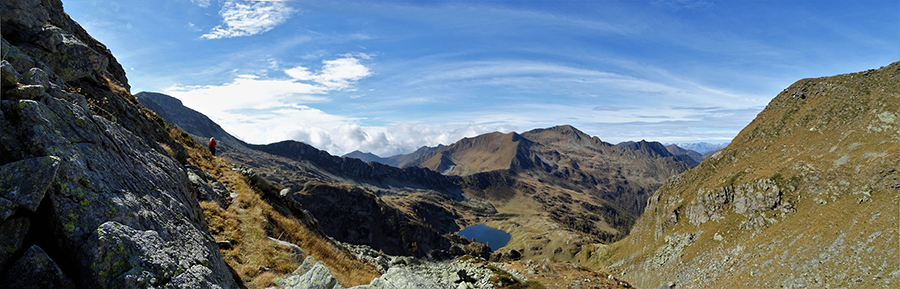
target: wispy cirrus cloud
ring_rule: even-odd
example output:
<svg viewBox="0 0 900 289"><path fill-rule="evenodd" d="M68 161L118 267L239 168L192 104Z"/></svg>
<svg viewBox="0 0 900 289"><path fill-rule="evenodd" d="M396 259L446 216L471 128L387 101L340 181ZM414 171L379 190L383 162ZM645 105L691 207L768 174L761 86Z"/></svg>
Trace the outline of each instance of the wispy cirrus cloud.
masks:
<svg viewBox="0 0 900 289"><path fill-rule="evenodd" d="M296 11L283 2L271 1L226 1L219 13L223 20L223 24L216 26L208 33L201 36L201 38L210 39L217 39L250 36L267 32L287 21Z"/></svg>
<svg viewBox="0 0 900 289"><path fill-rule="evenodd" d="M401 85L409 87L443 87L476 90L483 87L495 88L499 93L494 94L515 97L529 94L542 95L556 95L556 98L537 97L532 100L555 102L560 98L575 102L592 101L607 101L599 106L606 110L613 108L621 108L617 104L625 98L642 102L641 107L656 107L665 103L675 102L690 105L712 105L722 107L762 106L769 100L764 97L722 89L681 77L667 70L654 67L630 67L613 65L606 69L588 69L565 63L513 60L500 61L471 61L444 63L412 69L404 74L405 79L398 81ZM630 108L636 105L625 105Z"/></svg>
<svg viewBox="0 0 900 289"><path fill-rule="evenodd" d="M201 7L208 7L210 4L210 0L189 0L193 3Z"/></svg>

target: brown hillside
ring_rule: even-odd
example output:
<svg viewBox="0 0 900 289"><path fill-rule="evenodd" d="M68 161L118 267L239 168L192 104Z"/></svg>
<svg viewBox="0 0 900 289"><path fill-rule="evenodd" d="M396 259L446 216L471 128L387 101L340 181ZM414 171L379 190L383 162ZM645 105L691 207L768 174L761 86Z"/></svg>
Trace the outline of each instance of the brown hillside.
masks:
<svg viewBox="0 0 900 289"><path fill-rule="evenodd" d="M785 288L808 287L896 288L900 271L900 254L898 244L900 172L900 66L899 62L876 70L798 81L782 92L727 147L692 170L671 179L651 197L645 212L628 237L610 246L599 245L583 254L589 264L616 271L639 288L673 284L680 288Z"/></svg>
<svg viewBox="0 0 900 289"><path fill-rule="evenodd" d="M523 133L524 137L530 140L541 143L545 145L558 146L574 146L581 147L586 146L607 147L612 145L603 142L597 137L592 137L569 125L562 125L544 129L536 129Z"/></svg>
<svg viewBox="0 0 900 289"><path fill-rule="evenodd" d="M465 138L449 146L441 147L425 157L420 166L445 174L465 176L480 172L511 169L516 163L516 156L527 149L531 142L515 133L501 134L503 133L495 132L470 138Z"/></svg>

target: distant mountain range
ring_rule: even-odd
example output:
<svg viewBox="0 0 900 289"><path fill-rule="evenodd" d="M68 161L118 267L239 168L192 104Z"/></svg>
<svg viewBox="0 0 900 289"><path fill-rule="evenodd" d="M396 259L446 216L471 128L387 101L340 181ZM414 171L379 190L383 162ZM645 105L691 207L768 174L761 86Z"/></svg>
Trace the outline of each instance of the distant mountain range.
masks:
<svg viewBox="0 0 900 289"><path fill-rule="evenodd" d="M698 143L677 143L673 144L683 149L695 151L702 155L712 151L717 151L727 146L730 143L714 143L700 142Z"/></svg>
<svg viewBox="0 0 900 289"><path fill-rule="evenodd" d="M422 255L446 242L441 240L440 234L451 233L468 224L493 220L497 226L512 226L516 223L534 222L541 232L511 232L522 243L508 245L507 249L518 249L526 256L540 256L570 259L581 246L567 245L564 253L550 246L527 246L528 240L544 240L550 232L559 232L548 240L581 239L581 243L614 240L625 236L642 211L650 194L668 178L697 164L692 160L676 156L660 143L641 141L612 145L567 125L518 133L491 133L464 139L447 146L423 147L413 153L385 158L357 152L339 158L300 142L286 141L265 145L246 144L229 135L205 116L187 108L170 96L151 93L138 93L138 99L168 121L193 134L202 141L212 134L221 142L223 155L243 166L250 167L275 184L299 192L294 199L303 200L303 207L317 216L328 234L345 242L368 244L392 253ZM357 207L353 210L396 211L402 218L426 226L409 232L419 232L409 236L391 240L386 235L412 223L406 221L384 224L371 219L354 219L352 215L335 213L348 211L349 204L309 191L310 178L326 183L331 187L354 186L364 191L341 189L347 195L359 194L360 200L368 199L378 205L366 209ZM417 240L416 251L407 251L402 240Z"/></svg>
<svg viewBox="0 0 900 289"><path fill-rule="evenodd" d="M615 145L604 142L596 137L592 137L569 125L563 125L545 129L537 129L520 134L513 132L504 134L497 132L462 139L450 145L434 147L424 147L411 154L382 158L370 153L353 152L343 157L355 157L367 162L371 161L401 167L423 167L448 175L466 176L478 173L497 171L508 171L515 174L528 172L531 177L541 176L544 181L552 180L560 186L574 188L585 191L597 190L599 179L584 179L622 171L621 168L635 166L637 162L630 159L619 159L624 155L636 154L637 159L671 159L678 162L665 165L667 167L680 162L687 166L672 169L663 175L693 167L703 160L699 153L673 147L671 150L657 142L625 142ZM643 199L634 204L618 203L637 215L641 211ZM634 179L634 177L618 176L624 179ZM580 180L583 184L577 186L575 180ZM572 176L573 171L583 173Z"/></svg>
<svg viewBox="0 0 900 289"><path fill-rule="evenodd" d="M690 159L682 159L692 167L697 165L704 159L728 145L728 143L720 143L716 144L701 142L699 143L682 143L665 145L667 149L672 154L676 156L688 155ZM404 167L413 164L414 160L420 158L425 155L444 146L440 145L437 147L429 147L425 146L412 153L408 154L395 155L390 157L381 157L372 153L362 152L357 150L343 155L343 157L356 158L366 162L376 162L397 167Z"/></svg>

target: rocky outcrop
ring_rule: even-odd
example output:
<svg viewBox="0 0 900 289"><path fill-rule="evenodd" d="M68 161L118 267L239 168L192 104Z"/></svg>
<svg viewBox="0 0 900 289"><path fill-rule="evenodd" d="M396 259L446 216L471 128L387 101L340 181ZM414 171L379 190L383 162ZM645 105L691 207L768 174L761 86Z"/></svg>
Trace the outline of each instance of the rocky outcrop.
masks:
<svg viewBox="0 0 900 289"><path fill-rule="evenodd" d="M286 289L344 289L334 278L331 271L321 263L310 257L306 259L302 265L289 276L285 278L276 278L275 283L280 287ZM447 288L424 276L401 267L394 267L389 270L380 277L373 280L370 284L350 287L356 289L378 289L411 288L436 289Z"/></svg>
<svg viewBox="0 0 900 289"><path fill-rule="evenodd" d="M63 12L61 2L56 0L16 1L2 2L2 67L3 75L0 114L0 228L3 232L4 254L0 254L0 272L5 272L0 284L20 284L24 287L101 288L192 287L233 288L236 284L207 228L196 199L191 196L190 183L181 163L184 159L184 148L170 138L159 122L150 118L129 93L124 72L106 48L91 37Z"/></svg>
<svg viewBox="0 0 900 289"><path fill-rule="evenodd" d="M17 47L17 51L6 50L9 47L4 46L5 53L12 54L9 60L15 70L27 74L33 67L44 71L35 73L66 82L78 81L87 78L95 82L104 82L104 76L128 89L127 81L124 71L106 47L94 39L75 22L64 13L61 0L41 0L37 1L15 0L1 3L2 16L3 38Z"/></svg>
<svg viewBox="0 0 900 289"><path fill-rule="evenodd" d="M227 208L231 200L235 197L226 187L226 186L213 177L207 172L198 167L191 165L186 165L185 169L192 188L197 199L201 201L208 201L215 202L222 208Z"/></svg>
<svg viewBox="0 0 900 289"><path fill-rule="evenodd" d="M403 256L392 256L378 252L367 246L352 245L344 244L345 247L355 253L359 258L380 267L379 271L384 272L381 277L372 280L370 284L351 287L357 289L428 288L494 288L497 275L496 269L489 268L484 259L468 257L455 260L438 262ZM307 257L299 268L284 278L276 278L275 282L278 286L286 289L301 288L342 288L334 279L330 270L313 258ZM528 281L522 274L518 274L513 281Z"/></svg>
<svg viewBox="0 0 900 289"><path fill-rule="evenodd" d="M788 202L782 202L783 191L775 181L768 179L759 179L754 182L708 190L702 188L697 191L698 197L690 202L689 206L684 213L689 223L698 226L709 221L715 221L722 220L729 211L749 217L740 228L744 229L754 229L766 226L766 219L759 219L760 215L777 209L783 213L793 213L793 206ZM771 223L776 221L768 221Z"/></svg>
<svg viewBox="0 0 900 289"><path fill-rule="evenodd" d="M77 288L74 281L62 271L58 265L38 246L34 245L29 248L22 257L18 259L4 275L0 276L0 280L9 281L3 285L9 288Z"/></svg>
<svg viewBox="0 0 900 289"><path fill-rule="evenodd" d="M328 289L343 288L337 282L328 268L311 257L307 257L298 269L294 271L291 275L286 278L279 278L274 281L279 286L288 289Z"/></svg>

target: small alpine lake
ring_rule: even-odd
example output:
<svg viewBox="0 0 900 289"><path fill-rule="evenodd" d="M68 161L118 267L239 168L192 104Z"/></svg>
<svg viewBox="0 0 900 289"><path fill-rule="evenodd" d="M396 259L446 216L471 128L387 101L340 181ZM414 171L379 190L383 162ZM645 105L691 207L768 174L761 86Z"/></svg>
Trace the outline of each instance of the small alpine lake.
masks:
<svg viewBox="0 0 900 289"><path fill-rule="evenodd" d="M489 244L492 251L494 251L503 247L510 241L511 235L504 231L489 227L483 223L471 226L469 226L457 233L458 235L470 240L476 240L477 242Z"/></svg>

